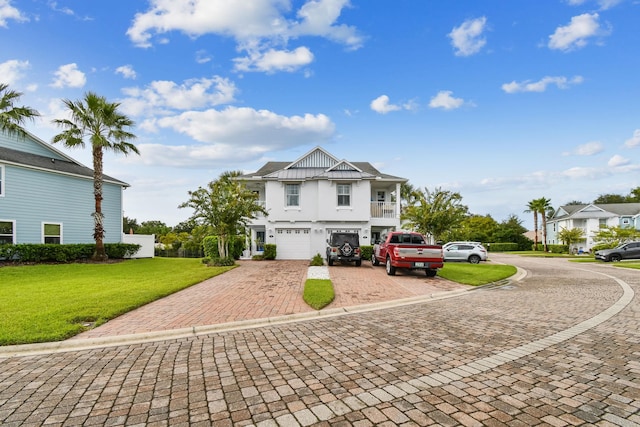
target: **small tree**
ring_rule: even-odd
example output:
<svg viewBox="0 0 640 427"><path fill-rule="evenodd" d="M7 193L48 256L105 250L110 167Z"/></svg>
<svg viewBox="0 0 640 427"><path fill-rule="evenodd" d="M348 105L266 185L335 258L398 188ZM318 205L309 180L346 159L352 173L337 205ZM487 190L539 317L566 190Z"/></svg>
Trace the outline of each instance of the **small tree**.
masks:
<svg viewBox="0 0 640 427"><path fill-rule="evenodd" d="M579 228L574 228L570 229L562 228L558 233L558 239L563 242L563 244L570 246L574 243L586 240L585 239L585 235L583 230Z"/></svg>
<svg viewBox="0 0 640 427"><path fill-rule="evenodd" d="M242 173L238 171L229 171L222 173L218 179L209 183L206 188L199 187L196 191L188 191L190 197L188 201L180 205L179 208L192 208L194 212L192 218L200 224L210 226L217 237L218 251L221 258L229 258L228 244L230 236L235 236L241 233L251 219L255 218L257 213L267 214L266 209L257 202L258 195L247 188L245 184L237 179Z"/></svg>
<svg viewBox="0 0 640 427"><path fill-rule="evenodd" d="M596 242L598 247L613 247L626 242L640 239L640 230L630 227L625 228L621 227L602 227L594 236L594 242Z"/></svg>
<svg viewBox="0 0 640 427"><path fill-rule="evenodd" d="M468 213L468 207L462 204L462 196L456 192L447 191L437 188L433 192L425 188L424 192L420 190L415 191L415 202L411 205L407 206L401 216L401 219L407 221L409 227L423 234L432 236L437 241L441 240L445 235L446 232L450 232L459 227L461 223L466 217Z"/></svg>

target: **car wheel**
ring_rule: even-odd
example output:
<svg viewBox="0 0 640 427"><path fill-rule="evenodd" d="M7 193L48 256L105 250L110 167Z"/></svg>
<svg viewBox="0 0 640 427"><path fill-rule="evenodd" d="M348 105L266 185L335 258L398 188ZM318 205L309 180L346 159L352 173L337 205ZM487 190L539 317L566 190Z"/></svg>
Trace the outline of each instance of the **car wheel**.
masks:
<svg viewBox="0 0 640 427"><path fill-rule="evenodd" d="M480 257L476 255L471 255L468 259L469 263L474 264L478 264L480 261Z"/></svg>
<svg viewBox="0 0 640 427"><path fill-rule="evenodd" d="M361 266L361 260L357 260L356 262L355 260L355 264L357 267Z"/></svg>
<svg viewBox="0 0 640 427"><path fill-rule="evenodd" d="M621 256L618 254L614 254L610 255L610 261L613 262L617 262L621 261Z"/></svg>
<svg viewBox="0 0 640 427"><path fill-rule="evenodd" d="M332 258L328 258L327 262L329 266L333 266L334 262Z"/></svg>
<svg viewBox="0 0 640 427"><path fill-rule="evenodd" d="M426 269L425 272L427 277L435 277L437 274L437 270L431 269Z"/></svg>
<svg viewBox="0 0 640 427"><path fill-rule="evenodd" d="M349 257L352 255L354 251L352 246L347 242L345 242L343 246L340 249L340 251L344 257Z"/></svg>
<svg viewBox="0 0 640 427"><path fill-rule="evenodd" d="M377 266L381 263L379 261L376 257L374 253L373 255L372 253L371 258L372 265Z"/></svg>
<svg viewBox="0 0 640 427"><path fill-rule="evenodd" d="M386 262L386 271L388 275L395 275L396 273L396 269L391 263L391 261L390 257L387 257Z"/></svg>

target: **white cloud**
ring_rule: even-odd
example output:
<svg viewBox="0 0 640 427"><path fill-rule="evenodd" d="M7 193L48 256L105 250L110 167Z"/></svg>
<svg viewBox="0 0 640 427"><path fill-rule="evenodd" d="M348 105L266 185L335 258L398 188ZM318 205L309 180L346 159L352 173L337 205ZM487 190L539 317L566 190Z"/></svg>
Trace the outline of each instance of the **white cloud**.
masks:
<svg viewBox="0 0 640 427"><path fill-rule="evenodd" d="M455 56L469 56L479 52L486 43L486 39L482 37L486 24L486 17L482 17L476 19L464 21L460 26L454 27L448 35L455 50Z"/></svg>
<svg viewBox="0 0 640 427"><path fill-rule="evenodd" d="M456 109L460 107L464 104L464 100L461 98L456 98L452 96L453 91L440 91L437 95L431 98L429 105L429 107L434 108L440 108L448 110Z"/></svg>
<svg viewBox="0 0 640 427"><path fill-rule="evenodd" d="M0 27L7 27L8 20L14 20L18 22L24 22L29 20L20 10L15 7L11 5L11 0L0 0Z"/></svg>
<svg viewBox="0 0 640 427"><path fill-rule="evenodd" d="M335 132L335 124L324 114L306 114L302 116L284 116L265 110L257 110L250 108L227 107L221 110L211 109L203 111L189 111L178 115L156 119L151 127L171 129L198 141L200 145L187 145L137 144L142 155L127 161L139 162L156 166L195 167L225 167L234 162L245 162L258 159L270 152L293 147L325 143L333 137Z"/></svg>
<svg viewBox="0 0 640 427"><path fill-rule="evenodd" d="M157 126L165 128L170 128L176 131L188 135L199 142L264 146L274 149L328 141L334 134L335 126L328 116L321 114L316 115L308 114L301 116L282 116L267 110L257 110L250 108L227 107L223 110L210 109L205 111L189 111L176 116L162 118L157 120Z"/></svg>
<svg viewBox="0 0 640 427"><path fill-rule="evenodd" d="M161 114L170 114L176 110L186 110L209 107L233 102L237 89L234 83L228 79L218 76L212 78L190 79L179 85L171 81L154 81L145 88L131 87L122 90L127 97L120 102L124 113L135 116Z"/></svg>
<svg viewBox="0 0 640 427"><path fill-rule="evenodd" d="M200 50L196 52L196 62L199 64L203 64L211 61L211 58L205 50Z"/></svg>
<svg viewBox="0 0 640 427"><path fill-rule="evenodd" d="M571 21L568 25L559 27L556 30L549 38L548 48L565 51L569 51L586 46L588 38L606 33L601 30L599 22L599 15L596 13L592 14L586 13L581 15L572 17Z"/></svg>
<svg viewBox="0 0 640 427"><path fill-rule="evenodd" d="M370 108L375 111L381 114L385 114L392 111L407 110L415 110L419 107L415 100L411 100L401 105L391 104L388 95L382 95L370 102Z"/></svg>
<svg viewBox="0 0 640 427"><path fill-rule="evenodd" d="M625 146L629 148L640 146L640 129L636 129L634 132L633 136L629 139L625 141Z"/></svg>
<svg viewBox="0 0 640 427"><path fill-rule="evenodd" d="M575 153L580 156L591 156L599 153L603 151L604 147L602 143L597 141L592 141L594 142L589 142L581 145L576 148Z"/></svg>
<svg viewBox="0 0 640 427"><path fill-rule="evenodd" d="M555 76L557 77L547 76L536 82L532 82L528 80L520 82L513 81L509 83L506 83L501 86L503 91L508 93L529 92L544 92L549 85L555 85L561 89L565 89L572 85L581 84L584 80L582 76L575 76L570 79L563 76Z"/></svg>
<svg viewBox="0 0 640 427"><path fill-rule="evenodd" d="M601 10L606 10L611 8L622 2L622 0L597 0L596 2L600 7ZM568 0L567 3L573 6L578 6L582 5L588 1L586 0Z"/></svg>
<svg viewBox="0 0 640 427"><path fill-rule="evenodd" d="M124 78L129 79L136 79L136 73L132 66L130 65L124 65L119 67L115 69L116 74L121 74Z"/></svg>
<svg viewBox="0 0 640 427"><path fill-rule="evenodd" d="M299 47L293 51L269 49L269 50L262 52L257 51L249 52L249 56L241 58L234 58L235 69L239 71L257 71L271 73L275 71L287 71L291 72L309 64L313 61L314 56L308 48L304 47Z"/></svg>
<svg viewBox="0 0 640 427"><path fill-rule="evenodd" d="M198 37L207 34L217 34L234 38L238 45L238 50L247 52L248 56L236 59L238 69L249 71L291 71L309 63L313 60L313 56L307 47L299 47L292 51L285 49L289 40L300 37L313 36L325 38L342 44L351 49L356 49L362 46L362 38L354 27L336 23L343 9L349 5L349 0L308 0L296 12L295 17L291 17L291 2L287 0L254 0L250 2L233 2L226 0L194 0L187 3L167 0L151 0L149 10L137 14L127 34L133 43L140 47L151 47L154 36L163 35L172 31L182 32L192 37Z"/></svg>
<svg viewBox="0 0 640 427"><path fill-rule="evenodd" d="M86 82L86 77L84 73L78 69L77 64L71 63L72 64L61 65L58 69L54 74L55 78L51 86L58 88L72 87L76 88L80 88L84 86Z"/></svg>
<svg viewBox="0 0 640 427"><path fill-rule="evenodd" d="M623 157L619 155L614 155L614 156L610 158L607 164L611 167L616 167L625 166L630 164L630 160Z"/></svg>
<svg viewBox="0 0 640 427"><path fill-rule="evenodd" d="M14 85L23 78L23 71L28 69L30 65L28 61L9 60L0 64L0 76L2 76L2 82L10 85Z"/></svg>

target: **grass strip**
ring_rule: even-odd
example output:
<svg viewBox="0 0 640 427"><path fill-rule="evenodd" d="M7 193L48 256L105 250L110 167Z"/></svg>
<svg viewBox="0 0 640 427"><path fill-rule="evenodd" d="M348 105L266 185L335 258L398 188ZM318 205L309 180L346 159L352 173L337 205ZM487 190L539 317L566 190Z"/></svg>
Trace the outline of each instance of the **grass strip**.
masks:
<svg viewBox="0 0 640 427"><path fill-rule="evenodd" d="M493 264L482 264L454 263L448 262L438 272L438 276L442 277L449 280L463 284L477 286L498 281L509 277L513 275L517 272L517 268L511 265Z"/></svg>
<svg viewBox="0 0 640 427"><path fill-rule="evenodd" d="M322 309L333 301L335 296L333 286L331 280L325 279L307 279L304 286L303 299L308 305L317 310Z"/></svg>
<svg viewBox="0 0 640 427"><path fill-rule="evenodd" d="M66 339L87 329L89 324L97 326L124 313L227 271L235 267L207 267L198 259L154 258L127 260L119 263L99 264L67 264L0 267L0 345L6 345L58 341Z"/></svg>

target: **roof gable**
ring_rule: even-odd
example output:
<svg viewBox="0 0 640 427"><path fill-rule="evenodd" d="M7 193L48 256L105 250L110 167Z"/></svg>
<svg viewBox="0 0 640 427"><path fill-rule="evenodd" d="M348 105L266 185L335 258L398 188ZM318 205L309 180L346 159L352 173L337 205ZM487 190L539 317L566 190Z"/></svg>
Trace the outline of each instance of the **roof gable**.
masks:
<svg viewBox="0 0 640 427"><path fill-rule="evenodd" d="M285 167L284 169L307 168L319 168L328 169L341 162L329 153L320 147L317 147L312 150Z"/></svg>

